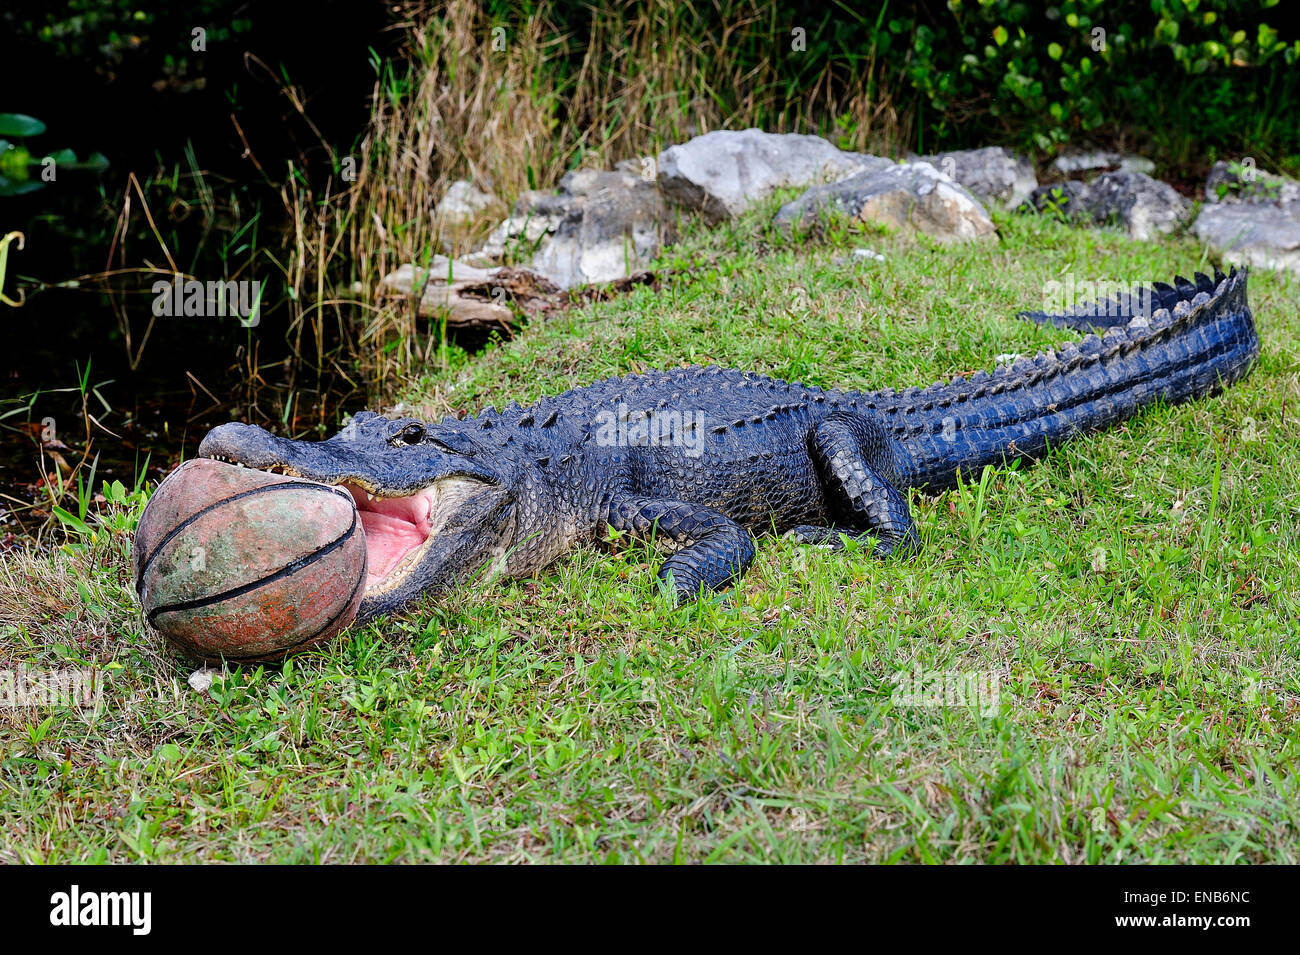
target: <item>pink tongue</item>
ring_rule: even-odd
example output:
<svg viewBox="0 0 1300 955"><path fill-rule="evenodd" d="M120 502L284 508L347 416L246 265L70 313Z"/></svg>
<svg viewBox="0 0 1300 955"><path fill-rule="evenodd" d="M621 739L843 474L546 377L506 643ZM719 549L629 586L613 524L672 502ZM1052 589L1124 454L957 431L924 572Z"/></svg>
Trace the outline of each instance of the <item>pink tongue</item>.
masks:
<svg viewBox="0 0 1300 955"><path fill-rule="evenodd" d="M366 538L368 566L367 583L368 587L387 576L407 554L425 542L428 534L429 500L423 495L369 501L359 489L348 487L357 503Z"/></svg>
<svg viewBox="0 0 1300 955"><path fill-rule="evenodd" d="M366 538L368 565L368 586L388 575L401 559L414 548L423 543L425 536L418 526L405 519L380 512L362 510L360 514Z"/></svg>

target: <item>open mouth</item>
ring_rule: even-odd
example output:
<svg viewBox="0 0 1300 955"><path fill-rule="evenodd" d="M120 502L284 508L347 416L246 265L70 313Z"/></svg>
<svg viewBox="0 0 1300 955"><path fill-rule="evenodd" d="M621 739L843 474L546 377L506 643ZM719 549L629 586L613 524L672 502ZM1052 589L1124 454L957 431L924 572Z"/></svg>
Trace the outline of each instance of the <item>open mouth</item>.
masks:
<svg viewBox="0 0 1300 955"><path fill-rule="evenodd" d="M407 496L384 498L372 494L358 484L344 481L342 485L353 497L363 525L367 550L366 593L379 593L396 586L409 575L421 559L434 537L432 520L435 516L438 494L437 484Z"/></svg>
<svg viewBox="0 0 1300 955"><path fill-rule="evenodd" d="M374 493L359 480L317 481L347 490L354 501L362 523L367 551L367 578L365 584L365 596L382 594L399 586L418 566L459 502L483 489L484 482L466 477L445 477L425 488L400 496L385 496ZM309 480L318 480L303 475L293 467L278 463L255 470ZM209 454L204 457L241 467L249 466L221 454Z"/></svg>

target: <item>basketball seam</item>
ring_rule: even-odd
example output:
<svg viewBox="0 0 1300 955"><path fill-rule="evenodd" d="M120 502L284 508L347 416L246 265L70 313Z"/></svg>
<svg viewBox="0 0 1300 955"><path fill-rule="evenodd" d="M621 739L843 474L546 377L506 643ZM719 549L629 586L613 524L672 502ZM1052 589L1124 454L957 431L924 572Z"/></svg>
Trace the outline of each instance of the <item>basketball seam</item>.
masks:
<svg viewBox="0 0 1300 955"><path fill-rule="evenodd" d="M204 654L188 640L181 641L191 647L191 651L207 659L220 659L227 662L243 663L252 662L275 662L282 657L316 640L327 630L335 624L342 610L311 635L286 647L263 654L237 656L220 654L216 655ZM365 579L364 573L359 578L343 609L350 607L358 592L363 586Z"/></svg>
<svg viewBox="0 0 1300 955"><path fill-rule="evenodd" d="M354 535L357 525L357 513L354 509L351 524L345 533L320 549L295 559L269 575L223 592L156 608L148 614L147 620L150 625L156 627L156 618L163 613L195 609L245 594L264 585L295 573L346 544Z"/></svg>
<svg viewBox="0 0 1300 955"><path fill-rule="evenodd" d="M167 533L147 556L142 564L138 573L135 587L138 597L142 597L145 578L152 563L165 546L182 531L208 513L226 504L259 494L274 489L293 487L324 490L336 495L345 496L351 501L351 495L332 486L303 481L278 482L238 493L206 506L193 514Z"/></svg>

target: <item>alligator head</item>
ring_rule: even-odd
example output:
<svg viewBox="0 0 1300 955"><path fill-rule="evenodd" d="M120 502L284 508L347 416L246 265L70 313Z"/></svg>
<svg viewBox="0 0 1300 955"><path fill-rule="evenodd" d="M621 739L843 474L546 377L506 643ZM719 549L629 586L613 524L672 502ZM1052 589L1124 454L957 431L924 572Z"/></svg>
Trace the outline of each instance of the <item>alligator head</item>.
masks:
<svg viewBox="0 0 1300 955"><path fill-rule="evenodd" d="M257 426L232 423L213 428L200 444L198 456L343 487L353 495L363 524L367 545L368 577L358 620L396 610L424 594L436 594L464 581L501 559L515 538L519 475L490 443L451 421L433 425L409 418L388 418L369 411L357 414L339 434L320 442L296 441L277 437Z"/></svg>

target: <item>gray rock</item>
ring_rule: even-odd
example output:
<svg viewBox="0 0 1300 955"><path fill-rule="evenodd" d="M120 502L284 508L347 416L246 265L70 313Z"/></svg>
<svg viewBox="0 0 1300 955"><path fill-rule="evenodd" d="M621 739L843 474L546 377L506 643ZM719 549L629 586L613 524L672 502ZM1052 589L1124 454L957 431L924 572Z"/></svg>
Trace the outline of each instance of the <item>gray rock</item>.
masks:
<svg viewBox="0 0 1300 955"><path fill-rule="evenodd" d="M899 230L914 229L945 242L972 240L994 236L995 228L984 207L964 188L925 162L902 164L889 163L886 167L867 170L835 183L810 188L801 197L781 207L773 221L782 228L796 224L806 227L829 214L842 214L861 221L884 224Z"/></svg>
<svg viewBox="0 0 1300 955"><path fill-rule="evenodd" d="M1204 205L1193 226L1194 234L1231 264L1300 272L1300 201L1271 203L1227 202Z"/></svg>
<svg viewBox="0 0 1300 955"><path fill-rule="evenodd" d="M499 264L508 258L527 262L536 251L557 229L561 220L560 216L540 215L533 213L528 206L519 212L523 197L514 212L489 234L482 248L462 258L466 263L481 267L490 267Z"/></svg>
<svg viewBox="0 0 1300 955"><path fill-rule="evenodd" d="M1154 173L1156 167L1154 162L1148 158L1132 154L1123 154L1112 151L1095 151L1070 151L1059 156L1050 164L1053 170L1063 175L1100 170L1117 169L1121 171L1141 173L1147 175Z"/></svg>
<svg viewBox="0 0 1300 955"><path fill-rule="evenodd" d="M204 666L192 672L189 676L187 682L194 691L200 694L206 694L214 682L218 679L224 680L226 673L224 668L215 668Z"/></svg>
<svg viewBox="0 0 1300 955"><path fill-rule="evenodd" d="M481 237L481 229L491 218L492 213L499 213L505 205L495 196L479 189L469 180L457 180L450 185L442 198L434 207L438 245L446 254L454 255L470 247L474 238Z"/></svg>
<svg viewBox="0 0 1300 955"><path fill-rule="evenodd" d="M1135 172L1150 176L1156 171L1156 165L1154 161L1148 158L1136 155L1125 155L1121 157L1119 166L1121 171Z"/></svg>
<svg viewBox="0 0 1300 955"><path fill-rule="evenodd" d="M1118 171L1104 174L1087 184L1076 180L1039 187L1033 192L1026 204L1036 210L1058 210L1070 218L1091 222L1098 225L1121 224L1131 237L1144 241L1172 231L1187 223L1192 204L1167 184L1153 179L1143 173Z"/></svg>
<svg viewBox="0 0 1300 955"><path fill-rule="evenodd" d="M1118 153L1107 151L1069 151L1058 156L1050 163L1050 168L1056 172L1065 175L1102 169L1108 169L1118 166L1121 157Z"/></svg>
<svg viewBox="0 0 1300 955"><path fill-rule="evenodd" d="M1233 163L1218 160L1213 166L1207 178L1205 190L1206 200L1211 203L1225 202L1229 203L1244 202L1250 203L1289 202L1300 200L1300 182L1285 176L1277 175L1255 168L1253 162Z"/></svg>
<svg viewBox="0 0 1300 955"><path fill-rule="evenodd" d="M658 156L658 181L665 196L677 205L700 212L712 224L734 217L778 188L799 187L834 182L867 169L893 165L888 159L841 151L820 137L796 134L770 134L754 128L741 131L716 131L697 136L686 143L669 147Z"/></svg>
<svg viewBox="0 0 1300 955"><path fill-rule="evenodd" d="M981 149L952 151L927 156L911 157L914 161L928 162L941 172L960 184L981 201L997 203L1006 208L1014 208L1030 196L1038 184L1032 163L1028 159L1018 156L1001 147L986 147Z"/></svg>
<svg viewBox="0 0 1300 955"><path fill-rule="evenodd" d="M566 174L555 193L535 191L526 193L517 201L511 216L492 232L482 250L465 259L473 265L497 264L510 255L563 288L614 281L644 268L671 234L670 221L655 182L621 170L611 172L583 169Z"/></svg>
<svg viewBox="0 0 1300 955"><path fill-rule="evenodd" d="M451 183L443 197L435 207L435 213L441 221L459 224L469 222L499 203L498 199L492 194L484 192L468 180L458 180Z"/></svg>

